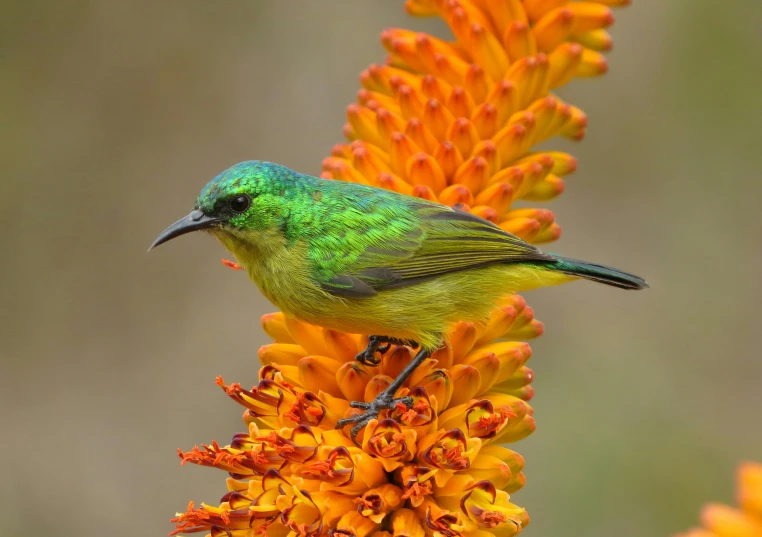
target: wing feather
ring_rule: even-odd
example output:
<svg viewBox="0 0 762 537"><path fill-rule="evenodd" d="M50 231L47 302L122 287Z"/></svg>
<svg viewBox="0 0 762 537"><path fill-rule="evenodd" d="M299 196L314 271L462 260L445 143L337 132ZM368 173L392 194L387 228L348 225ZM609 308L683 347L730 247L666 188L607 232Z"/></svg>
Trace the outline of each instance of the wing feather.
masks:
<svg viewBox="0 0 762 537"><path fill-rule="evenodd" d="M370 291L374 292L417 284L448 273L500 263L538 262L550 261L554 258L490 222L469 213L426 201L417 201L411 205L415 212L417 225L410 227L406 232L385 238L383 244L368 246L339 274L323 284L323 288L339 296L358 298L373 296Z"/></svg>

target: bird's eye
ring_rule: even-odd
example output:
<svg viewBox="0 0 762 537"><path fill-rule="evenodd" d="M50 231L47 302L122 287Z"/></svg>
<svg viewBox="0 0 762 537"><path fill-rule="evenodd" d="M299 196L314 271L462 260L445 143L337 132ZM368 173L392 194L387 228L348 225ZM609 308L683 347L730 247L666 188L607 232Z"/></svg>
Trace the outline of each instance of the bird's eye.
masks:
<svg viewBox="0 0 762 537"><path fill-rule="evenodd" d="M252 201L250 196L246 195L242 195L234 198L230 201L230 206L233 211L237 213L242 213L246 211L251 205Z"/></svg>

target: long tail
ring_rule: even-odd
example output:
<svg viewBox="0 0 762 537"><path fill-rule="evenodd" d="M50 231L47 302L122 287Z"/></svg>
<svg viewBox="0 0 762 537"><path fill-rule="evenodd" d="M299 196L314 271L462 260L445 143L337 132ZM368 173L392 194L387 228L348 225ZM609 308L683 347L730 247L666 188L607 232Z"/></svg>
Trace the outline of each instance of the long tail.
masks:
<svg viewBox="0 0 762 537"><path fill-rule="evenodd" d="M637 290L649 287L646 281L639 277L610 267L573 259L557 256L556 261L547 265L551 269L567 274L579 277L624 289L633 290Z"/></svg>

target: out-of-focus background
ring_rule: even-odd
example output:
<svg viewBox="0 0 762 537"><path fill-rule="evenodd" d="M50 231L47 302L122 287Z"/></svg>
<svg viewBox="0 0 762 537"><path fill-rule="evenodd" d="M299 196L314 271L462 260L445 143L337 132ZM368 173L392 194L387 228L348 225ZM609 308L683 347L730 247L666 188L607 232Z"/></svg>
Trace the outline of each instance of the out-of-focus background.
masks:
<svg viewBox="0 0 762 537"><path fill-rule="evenodd" d="M160 230L189 210L201 185L238 160L267 158L313 174L341 135L345 106L354 100L360 70L385 58L377 36L385 27L400 26L448 35L442 21L407 18L401 0L365 1L146 0L90 2L29 0L3 3L0 25L0 192L0 297L0 535L162 535L171 529L167 520L190 500L216 502L225 491L221 471L180 465L174 450L217 439L224 443L242 427L239 408L213 384L216 375L251 386L257 375L256 348L268 340L259 327L259 315L273 309L243 275L221 266L222 248L202 235L183 238L148 254L145 250ZM561 94L590 115L589 133L583 144L553 142L579 157L580 166L561 198L551 203L565 234L550 250L619 266L647 277L653 289L630 294L583 283L532 292L528 297L547 333L533 344L538 432L516 447L527 459L528 485L513 498L533 516L528 533L539 536L665 536L693 524L704 500L731 501L734 465L742 459L762 459L762 359L759 348L762 289L761 149L762 3L749 0L714 2L640 0L618 14L608 76L573 83Z"/></svg>

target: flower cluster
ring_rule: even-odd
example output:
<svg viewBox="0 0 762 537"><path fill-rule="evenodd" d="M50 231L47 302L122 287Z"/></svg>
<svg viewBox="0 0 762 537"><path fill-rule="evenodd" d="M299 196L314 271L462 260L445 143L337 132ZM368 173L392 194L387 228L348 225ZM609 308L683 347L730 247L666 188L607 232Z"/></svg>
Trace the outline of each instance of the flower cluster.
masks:
<svg viewBox="0 0 762 537"><path fill-rule="evenodd" d="M372 401L412 359L413 351L405 345L392 345L376 366L359 364L354 356L366 347L368 336L342 333L304 323L277 312L263 317L262 326L275 343L260 348L259 384L251 389L217 380L226 393L243 407L247 431L236 435L227 447L214 443L179 453L183 461L222 469L230 475L220 506L192 504L175 518L176 533L209 532L213 536L239 536L470 537L517 534L529 521L526 511L510 502L509 495L525 484L522 456L500 445L517 441L533 432L531 370L525 365L532 351L525 341L542 334L542 325L520 296L506 297L485 325L458 322L449 332L446 346L430 356L395 395L412 397L413 404L384 411L360 433L361 446L354 445L347 431L334 429L338 420L355 412L349 401ZM565 152L532 150L533 146L557 135L581 139L588 123L583 112L550 92L574 78L604 73L607 65L601 53L612 45L604 28L614 22L610 7L627 4L629 0L408 0L406 7L414 15L440 15L452 29L453 41L400 29L385 30L381 39L390 55L385 65L372 65L362 75L358 103L348 106L345 133L350 143L337 145L324 161L322 176L395 190L468 210L533 243L554 240L561 233L552 212L543 208L514 208L515 201L544 202L562 193L564 176L576 170L576 160Z"/></svg>
<svg viewBox="0 0 762 537"><path fill-rule="evenodd" d="M718 504L708 504L702 511L701 519L705 528L696 528L676 537L762 537L762 464L748 462L741 465L738 471L738 480L737 499L740 509Z"/></svg>

